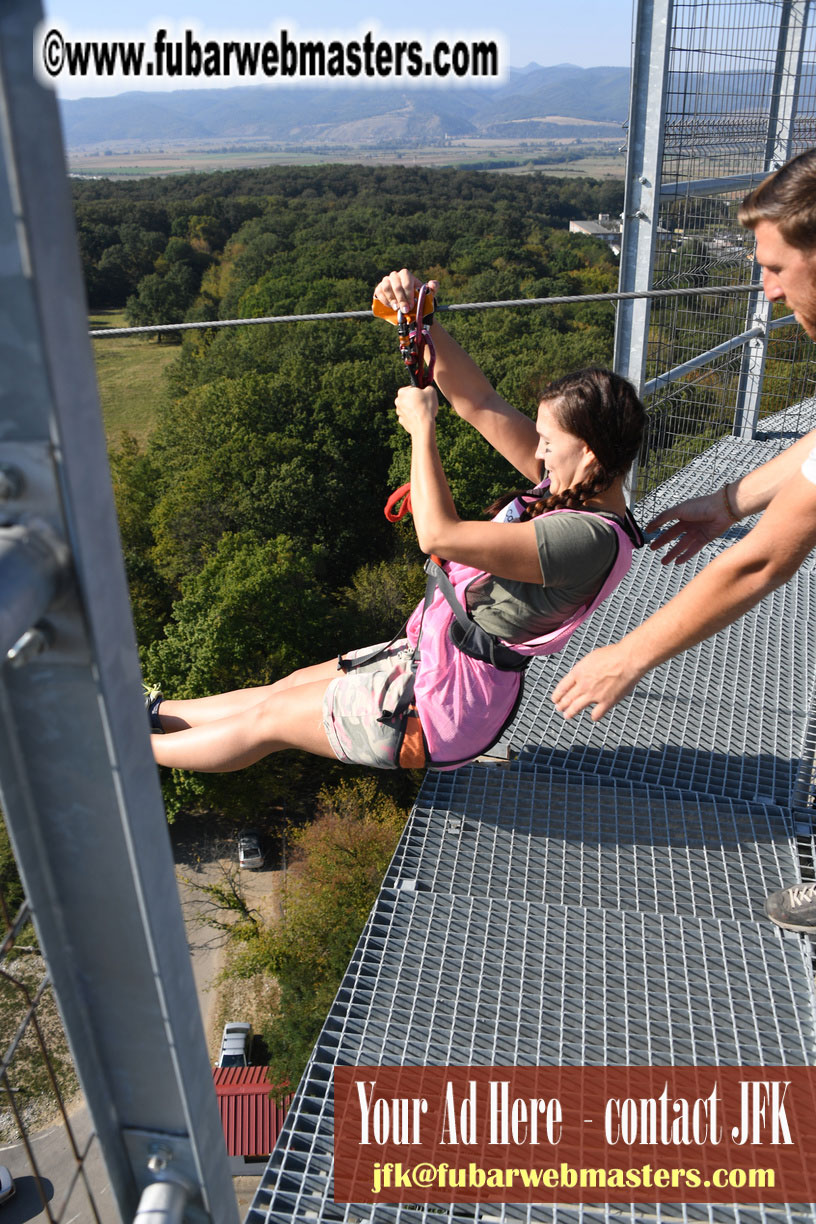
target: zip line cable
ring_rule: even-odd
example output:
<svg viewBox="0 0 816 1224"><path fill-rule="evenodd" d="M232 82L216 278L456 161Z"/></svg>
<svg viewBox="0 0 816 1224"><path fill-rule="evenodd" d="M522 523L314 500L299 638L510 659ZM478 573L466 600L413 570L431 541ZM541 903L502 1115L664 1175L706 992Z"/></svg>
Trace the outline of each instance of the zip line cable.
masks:
<svg viewBox="0 0 816 1224"><path fill-rule="evenodd" d="M572 304L595 302L613 302L644 299L663 299L684 296L735 294L757 292L756 284L638 291L493 301L444 305L435 305L439 313L483 309ZM240 326L345 319L368 319L374 317L372 309L356 311L313 313L169 324L160 324L123 328L91 330L89 334L92 338L120 337L129 335L213 329Z"/></svg>

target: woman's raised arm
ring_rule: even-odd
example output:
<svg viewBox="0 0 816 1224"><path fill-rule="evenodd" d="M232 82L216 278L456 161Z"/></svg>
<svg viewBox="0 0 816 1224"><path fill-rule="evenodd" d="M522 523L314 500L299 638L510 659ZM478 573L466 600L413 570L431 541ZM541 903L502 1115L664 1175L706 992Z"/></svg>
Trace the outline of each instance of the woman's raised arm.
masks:
<svg viewBox="0 0 816 1224"><path fill-rule="evenodd" d="M412 494L412 515L419 545L422 551L485 570L496 576L537 584L543 582L534 522L502 523L462 520L457 513L437 449L435 423L438 404L435 388L401 387L396 398L397 414L401 425L410 434L412 442L411 486Z"/></svg>
<svg viewBox="0 0 816 1224"><path fill-rule="evenodd" d="M535 456L538 438L534 421L508 403L497 393L479 367L435 319L432 334L436 356L434 381L457 414L480 432L484 438L520 472L532 482L537 483L543 476L543 465ZM423 282L405 268L383 278L376 287L374 296L389 308L407 312L414 309L418 290ZM428 285L436 292L437 283L431 280Z"/></svg>

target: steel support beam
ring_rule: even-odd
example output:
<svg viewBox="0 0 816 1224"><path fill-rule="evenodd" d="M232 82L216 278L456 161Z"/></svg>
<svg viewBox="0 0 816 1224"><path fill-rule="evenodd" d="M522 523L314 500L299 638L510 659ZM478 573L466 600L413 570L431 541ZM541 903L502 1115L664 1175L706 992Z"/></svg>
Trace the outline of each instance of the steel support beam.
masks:
<svg viewBox="0 0 816 1224"><path fill-rule="evenodd" d="M0 660L12 654L12 662L19 656L14 652L24 637L52 604L62 581L68 577L68 551L46 523L17 523L0 527Z"/></svg>
<svg viewBox="0 0 816 1224"><path fill-rule="evenodd" d="M644 384L643 395L648 396L665 386L677 381L686 374L700 368L746 344L764 340L766 329L764 325L755 327L655 377ZM795 323L795 316L791 314L772 321L767 325L767 331Z"/></svg>
<svg viewBox="0 0 816 1224"><path fill-rule="evenodd" d="M141 694L141 681L114 509L56 101L33 77L33 32L42 15L39 0L3 0L0 10L0 460L3 535L0 541L0 647L38 622L38 651L18 649L15 667L0 657L0 788L10 836L121 1217L130 1222L146 1185L173 1180L156 1193L179 1213L184 1186L183 1220L228 1224L238 1218L186 941L168 833ZM156 1150L166 1172L156 1173Z"/></svg>
<svg viewBox="0 0 816 1224"><path fill-rule="evenodd" d="M665 96L673 0L638 0L632 71L629 127L619 288L620 292L638 292L650 289L657 231L664 126ZM620 302L617 315L614 354L614 369L629 379L640 394L644 383L650 308L649 300Z"/></svg>
<svg viewBox="0 0 816 1224"><path fill-rule="evenodd" d="M764 336L764 329L757 327L741 334L651 379L644 384L643 394L647 396L679 379L689 373L708 365L719 357L727 355L733 351Z"/></svg>

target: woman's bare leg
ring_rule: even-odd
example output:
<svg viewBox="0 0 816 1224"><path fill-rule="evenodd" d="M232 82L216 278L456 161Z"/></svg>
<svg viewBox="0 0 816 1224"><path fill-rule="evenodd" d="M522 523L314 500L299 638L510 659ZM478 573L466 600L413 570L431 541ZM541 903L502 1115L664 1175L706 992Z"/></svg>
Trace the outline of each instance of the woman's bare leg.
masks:
<svg viewBox="0 0 816 1224"><path fill-rule="evenodd" d="M327 681L338 676L337 658L322 663L299 669L271 685L251 687L196 699L163 699L159 707L159 720L165 732L176 732L233 716L267 699L270 695L320 680Z"/></svg>
<svg viewBox="0 0 816 1224"><path fill-rule="evenodd" d="M323 698L329 681L336 673L336 661L332 676L279 689L269 685L266 696L221 719L206 721L169 735L151 737L151 745L158 765L207 772L226 772L242 769L277 751L288 748L299 748L324 757L335 758L323 725Z"/></svg>

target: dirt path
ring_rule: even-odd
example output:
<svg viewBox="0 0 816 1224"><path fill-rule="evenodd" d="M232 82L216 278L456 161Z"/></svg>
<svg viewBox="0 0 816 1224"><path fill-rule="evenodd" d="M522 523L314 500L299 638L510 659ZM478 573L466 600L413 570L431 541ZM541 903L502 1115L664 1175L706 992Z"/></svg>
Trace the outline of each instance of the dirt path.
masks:
<svg viewBox="0 0 816 1224"><path fill-rule="evenodd" d="M217 1057L217 1050L213 1052L212 1033L217 995L216 979L223 966L225 939L222 934L199 923L199 896L195 887L204 883L215 883L220 873L217 864L205 864L194 874L178 874L180 900L184 918L196 989L202 1016L202 1020L212 1061Z"/></svg>
<svg viewBox="0 0 816 1224"><path fill-rule="evenodd" d="M227 1019L249 1019L257 1030L264 1016L231 1014L244 1006L251 1013L264 1004L257 991L236 991L234 983L219 984L218 978L224 967L228 940L224 934L201 921L209 906L201 886L225 883L230 870L237 867L235 843L194 832L179 832L174 830L172 835L179 891L198 998L211 1061L217 1059L223 1022ZM239 882L244 898L268 922L278 913L282 871L265 868L259 871L241 871Z"/></svg>

